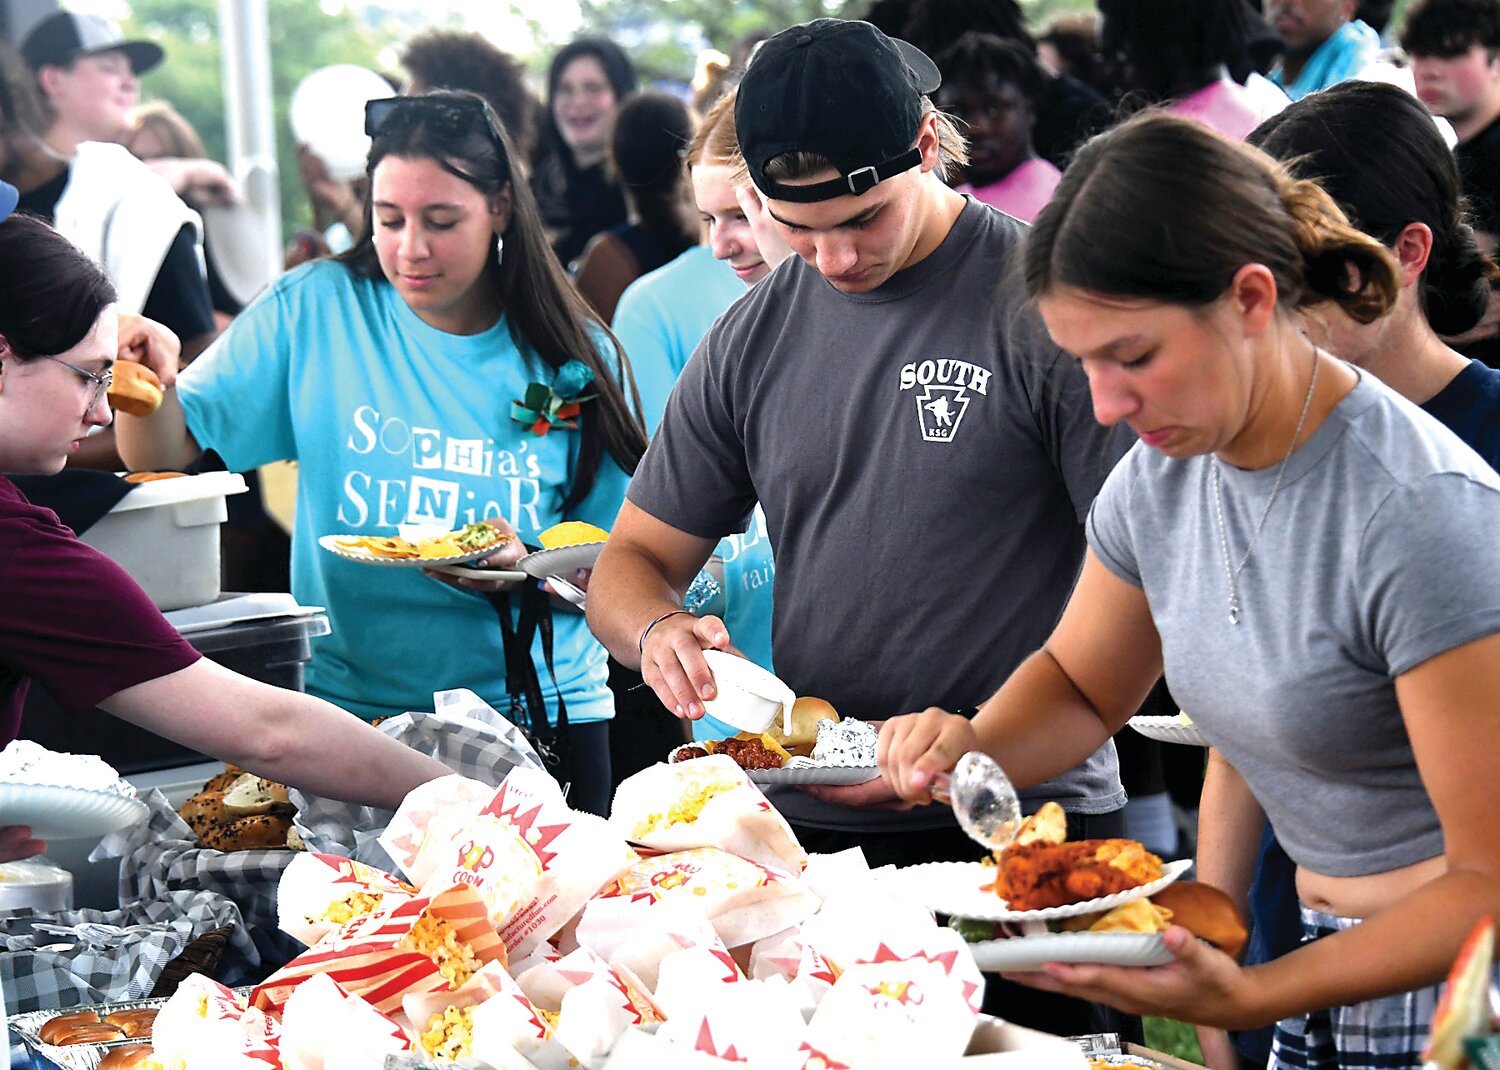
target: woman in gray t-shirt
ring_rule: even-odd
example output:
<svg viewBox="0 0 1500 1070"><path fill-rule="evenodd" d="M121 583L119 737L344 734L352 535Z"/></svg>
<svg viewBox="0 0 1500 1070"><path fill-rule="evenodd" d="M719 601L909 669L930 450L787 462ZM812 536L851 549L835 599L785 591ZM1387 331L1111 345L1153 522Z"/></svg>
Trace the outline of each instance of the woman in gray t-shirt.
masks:
<svg viewBox="0 0 1500 1070"><path fill-rule="evenodd" d="M1394 303L1399 281L1389 252L1350 225L1317 185L1293 180L1272 160L1185 120L1153 115L1131 121L1081 151L1027 242L1027 284L1056 343L1082 361L1101 423L1127 422L1141 439L1107 481L1088 519L1089 555L1068 607L1044 649L1025 662L972 722L937 710L888 722L881 738L882 769L900 795L925 800L933 775L973 748L994 753L1019 786L1036 782L1077 761L1124 725L1160 673L1209 739L1244 776L1295 863L1309 942L1285 957L1247 970L1175 927L1165 937L1178 962L1158 969L1053 965L1027 979L1040 987L1201 1024L1238 1028L1280 1021L1274 1067L1418 1066L1437 985L1476 919L1500 911L1500 841L1490 833L1500 794L1489 763L1500 750L1500 551L1488 536L1500 523L1500 477L1438 422L1373 378L1317 349L1299 329L1297 310L1331 301L1359 322L1373 321Z"/></svg>

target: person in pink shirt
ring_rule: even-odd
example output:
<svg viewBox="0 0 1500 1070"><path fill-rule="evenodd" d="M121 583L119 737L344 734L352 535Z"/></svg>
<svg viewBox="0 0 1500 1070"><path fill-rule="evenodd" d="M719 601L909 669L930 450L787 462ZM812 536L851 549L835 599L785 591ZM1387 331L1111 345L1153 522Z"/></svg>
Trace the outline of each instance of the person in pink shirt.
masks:
<svg viewBox="0 0 1500 1070"><path fill-rule="evenodd" d="M1252 70L1248 48L1249 18L1245 0L1107 0L1099 5L1103 16L1101 47L1106 58L1115 57L1128 90L1128 101L1145 105L1165 104L1166 110L1197 120L1233 140L1242 141L1261 122L1280 111L1288 103L1284 93Z"/></svg>
<svg viewBox="0 0 1500 1070"><path fill-rule="evenodd" d="M1061 177L1058 169L1035 153L1032 136L1038 102L1047 77L1036 59L1020 44L988 34L967 32L935 59L944 78L936 103L965 124L969 145L969 162L965 170L965 183L956 188L1028 224L1049 200Z"/></svg>

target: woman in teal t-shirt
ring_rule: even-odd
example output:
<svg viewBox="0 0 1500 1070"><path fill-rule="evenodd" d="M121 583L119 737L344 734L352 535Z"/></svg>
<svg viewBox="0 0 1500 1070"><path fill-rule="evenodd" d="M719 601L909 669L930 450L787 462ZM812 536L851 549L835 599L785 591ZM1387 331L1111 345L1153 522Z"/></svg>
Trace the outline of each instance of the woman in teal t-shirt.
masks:
<svg viewBox="0 0 1500 1070"><path fill-rule="evenodd" d="M277 280L183 376L155 417L122 421L122 453L133 467L180 467L211 447L236 471L287 458L300 463L291 588L301 603L327 606L334 632L314 645L307 689L368 718L431 707L432 691L467 686L504 713L513 710L499 613L485 595L501 585L472 580L435 583L409 570L375 568L336 557L316 544L326 534L390 535L404 522L453 528L488 518L534 545L540 532L568 518L610 527L645 443L633 387L612 338L574 293L550 250L527 184L515 180L504 130L478 97L458 92L371 101L366 120L372 139L366 237L341 258L304 265ZM613 715L603 652L577 612L558 612L552 622L552 660L546 665L541 628L530 649L551 724L567 708L574 805L601 810L609 800L607 722ZM535 401L545 395L582 399L577 419L538 420ZM519 623L518 591L511 591L507 615ZM515 550L488 559L495 566L514 559Z"/></svg>

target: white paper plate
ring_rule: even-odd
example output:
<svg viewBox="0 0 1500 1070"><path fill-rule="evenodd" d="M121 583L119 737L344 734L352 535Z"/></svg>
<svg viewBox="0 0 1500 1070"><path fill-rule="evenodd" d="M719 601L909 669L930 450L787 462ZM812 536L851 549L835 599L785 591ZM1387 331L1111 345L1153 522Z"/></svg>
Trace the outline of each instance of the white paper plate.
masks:
<svg viewBox="0 0 1500 1070"><path fill-rule="evenodd" d="M807 767L745 770L751 782L762 785L850 785L863 783L876 779L881 775L876 766L843 767L835 766Z"/></svg>
<svg viewBox="0 0 1500 1070"><path fill-rule="evenodd" d="M973 943L968 946L982 971L1031 971L1048 962L1081 963L1142 967L1162 965L1173 961L1173 955L1166 947L1161 933L1081 933L1050 933Z"/></svg>
<svg viewBox="0 0 1500 1070"><path fill-rule="evenodd" d="M928 863L896 870L888 879L900 881L909 894L931 909L949 916L994 921L1044 921L1106 911L1127 902L1148 897L1176 880L1192 866L1192 860L1180 860L1164 864L1164 875L1156 881L1111 895L1069 905L1030 910L1012 910L996 894L981 888L994 880L995 869L978 862L968 863L948 862Z"/></svg>
<svg viewBox="0 0 1500 1070"><path fill-rule="evenodd" d="M149 814L146 804L138 799L116 794L62 786L19 784L0 784L0 826L29 825L35 837L42 839L101 837L116 830L145 820Z"/></svg>
<svg viewBox="0 0 1500 1070"><path fill-rule="evenodd" d="M571 580L571 573L576 570L592 568L606 543L600 541L539 550L522 557L515 567L531 576L542 579L555 574Z"/></svg>
<svg viewBox="0 0 1500 1070"><path fill-rule="evenodd" d="M1181 721L1177 716L1135 716L1127 722L1128 726L1146 737L1161 742L1205 747L1210 745L1195 725Z"/></svg>
<svg viewBox="0 0 1500 1070"><path fill-rule="evenodd" d="M369 565L404 568L432 568L443 565L462 564L480 559L498 551L503 544L495 544L488 547L463 554L434 558L387 558L377 556L365 551L347 549L338 545L338 539L354 537L342 535L325 535L318 539L319 546L346 560Z"/></svg>
<svg viewBox="0 0 1500 1070"><path fill-rule="evenodd" d="M460 578L500 580L512 586L535 581L527 573L511 570L474 567L462 564L447 564L436 566L433 571Z"/></svg>

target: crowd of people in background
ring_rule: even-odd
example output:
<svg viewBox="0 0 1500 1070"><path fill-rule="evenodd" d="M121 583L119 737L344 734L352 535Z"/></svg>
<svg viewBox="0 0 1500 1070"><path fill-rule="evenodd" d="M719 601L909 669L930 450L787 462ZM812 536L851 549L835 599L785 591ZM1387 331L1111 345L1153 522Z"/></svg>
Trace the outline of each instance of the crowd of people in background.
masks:
<svg viewBox="0 0 1500 1070"><path fill-rule="evenodd" d="M308 670L308 715L339 724L330 703L367 720L422 707L433 688L466 687L528 727L580 808L605 813L614 784L684 740L732 734L702 711L713 692L699 650L731 648L851 714L882 722L883 788L771 792L809 850L860 846L875 865L971 858L974 848L929 792L931 774L958 744L999 754L1030 805L1062 800L1074 838L1132 836L1166 857L1187 853L1255 919L1244 967L1175 946L1194 992L1080 968L987 987L986 1009L1056 1033L1139 1032L1141 1010L1194 1020L1210 1067L1413 1067L1454 922L1398 967L1388 951L1419 908L1465 917L1500 875L1457 795L1458 725L1434 709L1457 693L1487 714L1474 659L1500 629L1492 567L1463 553L1496 518L1500 400L1500 0L1413 0L1396 25L1380 0L1113 0L1033 26L1016 0L877 0L853 16L723 43L687 84L647 85L619 42L585 35L558 49L534 91L524 63L473 32L432 29L403 44L391 97L368 105L369 166L345 182L306 144L294 161L312 209L286 253L286 273L257 295L235 293L202 215L242 195L170 101L142 101L139 77L171 57L102 17L56 12L0 53L0 178L17 190L16 214L42 220L99 267L90 312L59 351L23 351L0 322L1 407L38 367L143 316L181 342L136 351L171 387L161 413L101 420L92 394L69 470L300 467L294 527L281 531L252 494L224 534L229 589L287 590L331 617ZM485 519L519 538L485 564L502 570L554 523L582 519L614 533L588 588L588 616L534 582L370 572L319 550L320 535ZM34 459L17 466L15 509L51 508L75 531L100 513L87 490ZM1183 703L1206 724L1213 750L1161 746L1118 728L1134 712L1174 713ZM1350 759L1325 732L1280 722L1272 708L1311 678L1329 690L1313 704L1369 747ZM1325 542L1309 579L1303 527L1266 518L1337 499L1322 522L1371 540L1366 560ZM227 754L236 747L97 688L79 694ZM1182 456L1211 455L1197 483L1163 460L1193 419L1209 428ZM1184 339L1222 346L1238 377L1193 370ZM1298 616L1298 591L1320 591L1343 617L1324 627ZM1209 635L1228 582L1228 619L1255 654ZM1236 660L1238 710L1206 668ZM1194 541L1165 548L1148 528L1166 516ZM351 765L331 777L345 797L371 796ZM1360 566L1381 573L1390 589L1361 600ZM1413 568L1399 526L1421 531L1423 568ZM164 638L163 677L194 662ZM0 829L0 859L32 847ZM390 658L421 626L421 656ZM129 614L161 629L126 591ZM1277 646L1293 617L1301 645ZM1278 745L1247 737L1240 714ZM358 734L354 754L385 753Z"/></svg>

